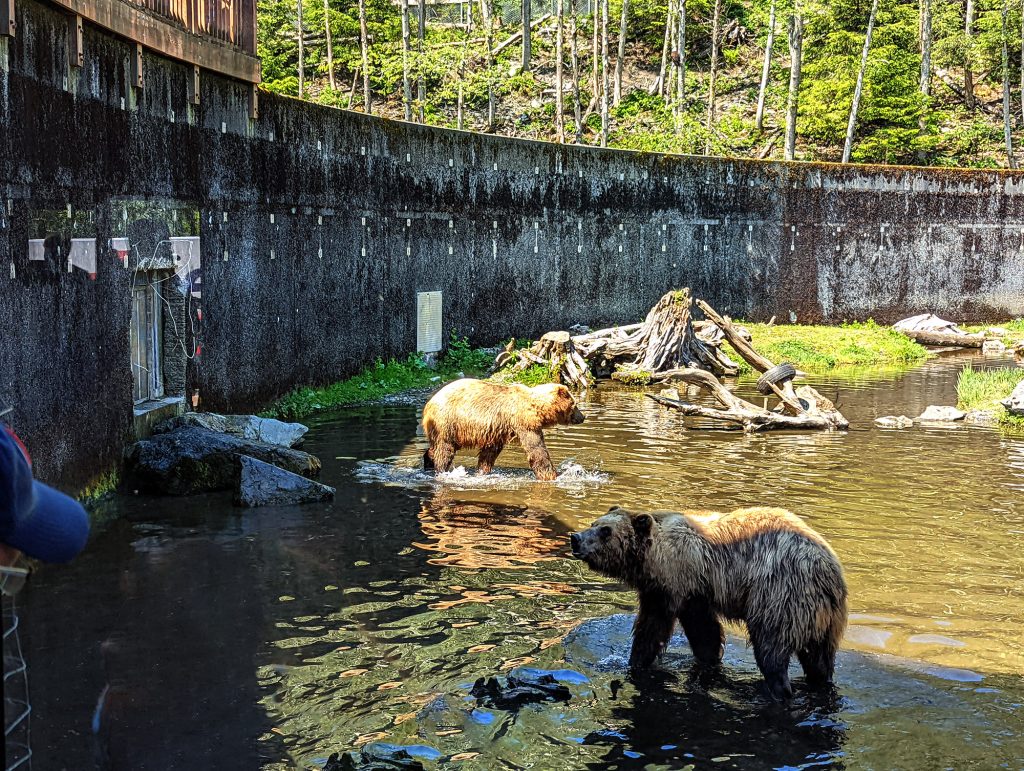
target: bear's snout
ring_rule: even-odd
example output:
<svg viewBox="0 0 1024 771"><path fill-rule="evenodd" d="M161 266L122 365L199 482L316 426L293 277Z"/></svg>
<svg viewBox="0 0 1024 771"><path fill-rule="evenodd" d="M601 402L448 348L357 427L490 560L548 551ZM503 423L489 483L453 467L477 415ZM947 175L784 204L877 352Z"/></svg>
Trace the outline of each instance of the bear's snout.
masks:
<svg viewBox="0 0 1024 771"><path fill-rule="evenodd" d="M578 407L574 407L571 417L571 423L575 425L576 424L582 424L585 420L585 416L582 412Z"/></svg>
<svg viewBox="0 0 1024 771"><path fill-rule="evenodd" d="M584 557L583 550L584 547L583 534L577 532L573 532L570 537L572 554L579 559Z"/></svg>

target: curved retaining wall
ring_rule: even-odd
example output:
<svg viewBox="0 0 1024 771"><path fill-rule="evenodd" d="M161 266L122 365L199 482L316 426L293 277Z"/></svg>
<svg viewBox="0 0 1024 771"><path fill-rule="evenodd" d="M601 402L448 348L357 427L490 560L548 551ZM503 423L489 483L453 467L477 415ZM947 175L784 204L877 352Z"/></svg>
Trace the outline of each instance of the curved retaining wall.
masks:
<svg viewBox="0 0 1024 771"><path fill-rule="evenodd" d="M482 344L582 323L628 322L638 319L665 290L684 285L735 317L828 321L872 317L885 321L925 309L965 320L1024 314L1024 176L1005 173L755 162L649 155L506 139L392 122L263 94L258 119L249 119L245 86L203 73L200 105L188 102L186 67L146 55L144 90L128 85L128 43L87 27L84 68L68 66L66 15L31 0L18 0L18 37L0 40L0 286L0 394L16 406L14 422L32 443L42 475L77 486L115 463L132 429L128 336L131 276L105 249L125 200L162 201L198 211L203 265L201 353L189 361L188 380L211 410L252 410L299 384L330 382L379 357L401 356L415 349L416 291L443 290L445 335L454 328ZM64 210L89 222L101 246L94 278L27 259L33 213Z"/></svg>

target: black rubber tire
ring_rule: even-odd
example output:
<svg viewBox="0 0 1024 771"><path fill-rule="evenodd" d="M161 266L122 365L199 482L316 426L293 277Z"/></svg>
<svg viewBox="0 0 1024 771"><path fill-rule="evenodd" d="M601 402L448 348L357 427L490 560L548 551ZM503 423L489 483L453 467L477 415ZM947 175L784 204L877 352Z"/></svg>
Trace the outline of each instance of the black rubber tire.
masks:
<svg viewBox="0 0 1024 771"><path fill-rule="evenodd" d="M756 386L757 391L764 395L771 395L773 392L771 385L778 385L792 379L796 376L796 369L792 364L786 363L782 363L765 372L758 380Z"/></svg>

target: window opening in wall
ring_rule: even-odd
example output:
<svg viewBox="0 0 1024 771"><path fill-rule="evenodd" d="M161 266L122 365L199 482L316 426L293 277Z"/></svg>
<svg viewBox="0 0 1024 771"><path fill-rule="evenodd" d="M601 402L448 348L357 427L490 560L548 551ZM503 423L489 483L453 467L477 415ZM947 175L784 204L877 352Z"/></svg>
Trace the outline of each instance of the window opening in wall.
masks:
<svg viewBox="0 0 1024 771"><path fill-rule="evenodd" d="M162 349L162 312L157 287L149 283L135 285L133 292L131 331L131 353L135 403L161 398L163 394Z"/></svg>

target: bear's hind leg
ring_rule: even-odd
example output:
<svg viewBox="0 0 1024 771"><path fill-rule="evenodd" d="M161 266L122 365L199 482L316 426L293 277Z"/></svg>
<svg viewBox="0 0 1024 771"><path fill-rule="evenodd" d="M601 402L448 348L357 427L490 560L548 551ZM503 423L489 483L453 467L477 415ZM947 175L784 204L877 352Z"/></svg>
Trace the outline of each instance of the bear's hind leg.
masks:
<svg viewBox="0 0 1024 771"><path fill-rule="evenodd" d="M491 444L480 449L478 456L478 461L477 474L482 475L488 474L492 471L497 458L503 449L504 444Z"/></svg>
<svg viewBox="0 0 1024 771"><path fill-rule="evenodd" d="M808 685L817 688L825 687L831 684L833 680L836 647L834 642L830 639L812 641L804 649L796 652Z"/></svg>
<svg viewBox="0 0 1024 771"><path fill-rule="evenodd" d="M748 629L757 664L764 677L772 698L778 701L784 701L792 697L792 688L789 677L789 662L793 651L779 644L782 636L776 632L761 628L748 622Z"/></svg>
<svg viewBox="0 0 1024 771"><path fill-rule="evenodd" d="M450 443L439 439L426 452L424 458L424 469L433 469L439 472L447 472L451 471L452 465L457 447Z"/></svg>
<svg viewBox="0 0 1024 771"><path fill-rule="evenodd" d="M520 443L528 458L530 465L538 480L549 481L556 479L557 475L551 463L550 457L543 439L543 434L539 431L522 431L519 436Z"/></svg>
<svg viewBox="0 0 1024 771"><path fill-rule="evenodd" d="M679 611L678 617L696 660L704 664L716 665L721 662L724 651L725 635L719 620L711 610L705 598L693 598Z"/></svg>
<svg viewBox="0 0 1024 771"><path fill-rule="evenodd" d="M631 669L644 669L650 666L665 648L671 636L676 620L667 596L659 592L642 592L639 597L640 606L633 630L633 640L629 663Z"/></svg>

